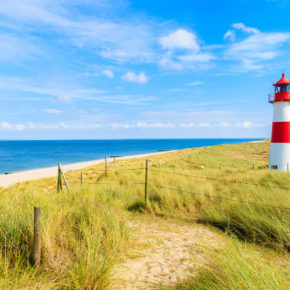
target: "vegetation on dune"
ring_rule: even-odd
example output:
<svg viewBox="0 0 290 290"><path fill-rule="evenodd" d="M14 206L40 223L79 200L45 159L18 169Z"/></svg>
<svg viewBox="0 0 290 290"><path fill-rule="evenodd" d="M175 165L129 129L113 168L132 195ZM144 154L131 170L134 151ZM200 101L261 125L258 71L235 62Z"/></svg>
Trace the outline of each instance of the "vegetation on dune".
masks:
<svg viewBox="0 0 290 290"><path fill-rule="evenodd" d="M271 289L284 290L289 289L290 283L274 268L270 266L260 254L251 252L251 255L247 257L243 251L243 247L236 242L217 252L212 255L212 262L195 277L193 277L186 281L174 287L174 289L195 289L199 290L228 289L242 289L246 290Z"/></svg>
<svg viewBox="0 0 290 290"><path fill-rule="evenodd" d="M50 288L100 289L112 286L116 278L114 273L128 247L130 234L126 224L135 214L152 215L181 219L191 222L199 222L219 228L244 241L274 249L277 254L283 252L288 256L290 213L289 209L290 175L282 172L268 172L267 165L269 142L225 145L182 150L150 157L149 186L149 199L146 205L144 199L145 159L119 160L115 172L113 164L109 164L108 177L101 171L105 168L102 164L83 169L83 186L80 186L80 171L67 172L66 176L71 190L56 194L56 177L22 183L0 190L0 288L19 288L23 287ZM249 259L236 248L232 247L226 252L220 252L215 257L216 263L182 287L186 289L200 289L193 287L206 283L203 289L226 288L228 284L219 284L223 280L227 283L232 279L243 289L285 289L286 278L280 274L252 251L248 252ZM33 205L41 205L43 210L42 229L42 264L33 268L30 264L33 223ZM249 280L249 287L240 280L237 273ZM265 279L267 284L260 284L259 275ZM255 264L248 263L251 258L256 260ZM223 278L228 275L229 280ZM275 288L276 282L279 287Z"/></svg>
<svg viewBox="0 0 290 290"><path fill-rule="evenodd" d="M0 198L7 201L2 204L0 226L0 265L1 269L0 276L0 288L36 287L53 288L74 288L78 289L91 288L105 288L111 281L111 271L121 257L121 253L125 247L128 234L125 224L126 216L120 209L102 201L102 197L91 191L77 189L68 193L58 194L54 193L46 194L35 192L30 193L26 192L22 193L13 191L2 192ZM42 257L42 264L34 269L30 265L33 224L33 207L36 203L43 207L42 230L42 242L43 246ZM13 194L13 199L9 197Z"/></svg>

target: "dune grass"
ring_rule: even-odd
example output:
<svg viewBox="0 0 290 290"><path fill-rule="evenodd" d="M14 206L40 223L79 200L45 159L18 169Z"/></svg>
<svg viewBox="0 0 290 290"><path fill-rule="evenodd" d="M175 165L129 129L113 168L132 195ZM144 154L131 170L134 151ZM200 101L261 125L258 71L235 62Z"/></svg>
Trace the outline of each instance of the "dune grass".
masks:
<svg viewBox="0 0 290 290"><path fill-rule="evenodd" d="M144 203L145 158L117 161L117 171L110 163L108 177L103 173L104 164L82 169L84 185L80 187L80 171L76 171L65 173L71 190L56 194L56 177L21 183L0 191L0 288L24 288L65 289L102 289L113 286L117 279L115 271L129 246L130 232L126 226L132 214L154 215L182 219L192 223L199 222L218 228L246 242L274 249L278 253L288 255L289 245L289 209L289 196L290 174L281 172L268 172L267 165L269 142L225 145L182 150L150 157L149 186L149 199L147 204ZM35 268L30 264L34 205L40 205L43 211L42 228L42 264ZM235 257L236 268L232 266L233 273L223 273L211 268L199 276L207 278L210 272L213 276L206 283L213 281L223 289L223 285L216 281L224 276L217 275L233 275L237 272L250 271L252 266L243 262L245 258L236 248L232 248L230 254L220 253L226 263L230 255ZM257 289L268 289L254 283L258 273L248 278ZM257 269L263 265L268 276L272 275L266 262L257 263ZM218 263L223 263L222 258L217 258ZM244 269L239 269L240 265L246 265ZM285 282L281 280L282 290ZM173 172L185 174L179 176ZM229 180L235 182L225 182L221 180Z"/></svg>
<svg viewBox="0 0 290 290"><path fill-rule="evenodd" d="M251 252L250 256L245 254L243 247L236 242L235 242L211 255L211 263L197 275L180 284L175 286L174 289L193 289L202 290L225 289L257 290L262 289L271 289L284 290L289 289L290 283L281 273L267 263L264 257L260 254ZM159 287L165 289L168 287Z"/></svg>
<svg viewBox="0 0 290 290"><path fill-rule="evenodd" d="M113 266L118 262L126 244L128 233L125 223L126 219L126 214L112 204L103 202L103 196L97 194L84 188L61 194L52 193L48 195L35 193L9 191L0 193L0 198L8 203L2 203L0 226L0 265L1 269L0 276L0 288L41 287L46 289L67 288L81 289L88 288L98 289L104 288L113 281L111 279ZM34 204L40 204L43 210L42 225L42 264L38 267L32 269L30 261L31 256L33 209Z"/></svg>

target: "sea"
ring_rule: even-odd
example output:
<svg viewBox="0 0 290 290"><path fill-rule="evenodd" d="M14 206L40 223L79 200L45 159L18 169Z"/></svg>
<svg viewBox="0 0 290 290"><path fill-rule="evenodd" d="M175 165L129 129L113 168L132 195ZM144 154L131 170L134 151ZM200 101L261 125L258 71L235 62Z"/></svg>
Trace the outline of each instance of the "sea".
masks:
<svg viewBox="0 0 290 290"><path fill-rule="evenodd" d="M101 159L106 155L107 157L114 156L120 156L133 155L171 150L208 146L223 144L234 144L252 141L259 141L263 139L135 139L129 139L127 140L10 140L0 141L0 174L11 173L28 170L55 166L60 162L63 164L68 164L86 161Z"/></svg>

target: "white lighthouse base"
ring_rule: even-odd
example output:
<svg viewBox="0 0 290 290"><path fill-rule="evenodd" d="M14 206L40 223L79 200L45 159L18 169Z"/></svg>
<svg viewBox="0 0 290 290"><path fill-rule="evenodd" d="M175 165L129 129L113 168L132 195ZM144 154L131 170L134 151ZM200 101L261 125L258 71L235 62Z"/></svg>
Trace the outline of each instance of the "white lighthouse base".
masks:
<svg viewBox="0 0 290 290"><path fill-rule="evenodd" d="M269 169L271 170L286 171L290 171L290 143L271 143L270 154L269 165Z"/></svg>

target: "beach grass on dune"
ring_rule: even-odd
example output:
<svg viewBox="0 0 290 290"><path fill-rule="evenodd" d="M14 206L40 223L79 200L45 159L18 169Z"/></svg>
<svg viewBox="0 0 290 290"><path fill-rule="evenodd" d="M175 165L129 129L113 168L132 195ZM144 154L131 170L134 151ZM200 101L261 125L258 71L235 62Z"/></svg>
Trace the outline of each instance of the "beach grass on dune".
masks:
<svg viewBox="0 0 290 290"><path fill-rule="evenodd" d="M80 185L80 171L67 172L66 176L71 190L56 194L56 178L50 178L18 184L0 191L0 288L41 287L45 288L102 289L113 285L117 281L116 270L130 244L130 233L127 224L133 214L156 215L166 218L179 218L191 223L199 222L221 230L247 243L272 249L278 253L288 255L289 245L289 199L290 175L282 172L268 172L267 165L269 142L225 145L182 150L150 157L148 203L144 203L145 158L117 161L117 171L110 162L108 176L101 171L105 168L102 164L83 169L83 186ZM286 279L282 274L276 279L276 270L272 273L267 262L258 259L254 265L250 265L247 258L235 247L231 247L229 251L219 253L214 268L205 269L198 278L186 285L180 285L186 289L212 289L211 284L226 290L226 284L219 284L226 274L238 283L242 283L236 276L236 272L248 276L250 288L242 284L241 289L266 289L264 286L274 286L277 279L278 287L269 289L284 289ZM33 223L33 205L40 205L43 211L42 230L42 264L34 268L30 264ZM215 266L226 264L232 254L233 261L232 269ZM265 272L264 279L267 280L264 285L256 278L261 271ZM190 288L203 283L207 283L205 288ZM255 259L254 251L247 253ZM275 281L270 280L271 274ZM223 268L224 272L216 270Z"/></svg>
<svg viewBox="0 0 290 290"><path fill-rule="evenodd" d="M8 201L6 204L2 203L0 227L1 266L3 270L0 275L0 288L6 287L11 288L38 286L44 285L45 288L52 288L63 287L80 289L89 288L104 288L113 281L108 278L112 273L113 266L117 263L126 244L128 233L125 223L126 214L112 204L103 202L103 197L90 190L79 189L73 190L68 194L60 194L52 193L48 195L35 192L1 192L1 199ZM43 213L42 220L42 265L35 268L30 267L33 224L33 208L34 204L41 204Z"/></svg>
<svg viewBox="0 0 290 290"><path fill-rule="evenodd" d="M197 276L189 278L189 279L175 286L174 289L192 290L195 289L203 290L224 289L240 289L246 290L271 289L284 290L289 289L290 284L281 273L267 263L265 259L261 254L251 251L251 255L245 254L244 247L236 241L235 241L223 249L212 254L210 258L210 262ZM161 289L172 289L172 287L169 288L160 286Z"/></svg>

